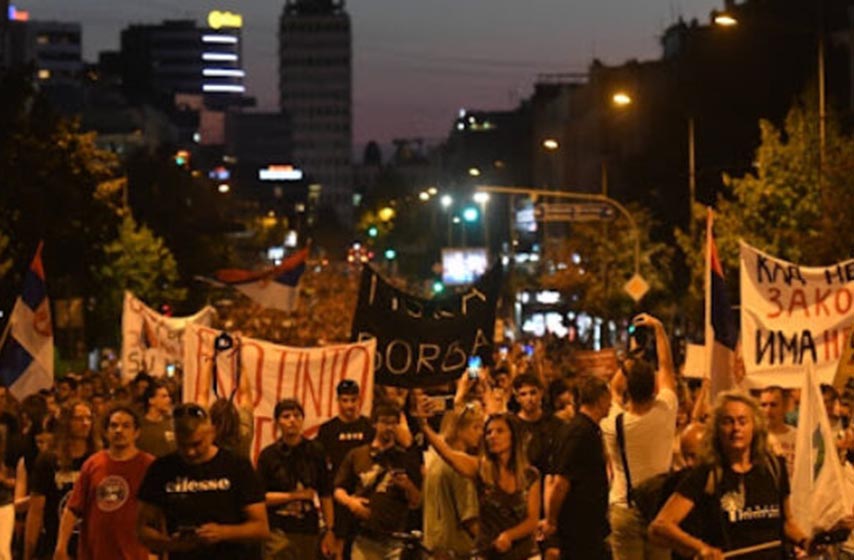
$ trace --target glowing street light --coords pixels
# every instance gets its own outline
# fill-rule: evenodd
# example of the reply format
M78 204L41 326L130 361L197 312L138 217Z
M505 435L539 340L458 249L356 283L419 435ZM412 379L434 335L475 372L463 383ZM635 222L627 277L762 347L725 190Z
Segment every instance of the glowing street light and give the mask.
M549 151L553 151L557 150L560 146L558 140L552 138L548 138L543 140L542 144L543 148Z
M468 169L468 174L473 177L478 177L482 174L481 173L480 169L476 167L472 167Z
M482 205L486 203L489 199L489 194L485 192L476 192L473 196L473 200L477 203Z
M434 196L438 194L438 189L435 187L431 187L427 189L427 193L431 196Z
M612 101L616 107L626 107L632 104L633 101L631 96L625 92L621 91L613 94Z
M723 27L732 27L738 25L738 20L730 14L724 13L716 13L713 18L713 24Z
M443 195L440 199L440 203L442 207L447 209L448 208L453 204L453 198L449 195Z
M384 222L388 222L395 218L395 210L389 206L386 206L378 211L378 216L380 220Z
M462 214L463 220L469 223L472 223L477 221L479 217L479 213L476 207L468 207L464 209Z
M430 194L426 191L421 191L419 194L419 199L422 201L428 201L430 197Z
M217 189L219 193L225 194L229 192L230 188L229 184L225 183L220 183L222 184L219 184Z

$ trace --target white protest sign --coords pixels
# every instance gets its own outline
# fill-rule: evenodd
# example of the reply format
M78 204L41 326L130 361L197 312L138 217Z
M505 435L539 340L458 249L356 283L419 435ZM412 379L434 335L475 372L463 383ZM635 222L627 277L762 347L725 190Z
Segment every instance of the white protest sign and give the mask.
M746 370L747 387L760 387L774 384L786 387L801 387L805 361L814 362L816 376L821 383L832 383L843 347L847 344L848 334L854 321L854 259L825 267L805 267L772 257L742 242L740 252L741 327L743 357Z
M192 316L180 317L168 317L153 310L129 292L125 292L122 320L121 374L124 380L128 381L142 371L156 377L164 376L168 364L180 365L183 360L183 337L185 328L189 324L209 325L216 312L213 307L207 306Z
M239 362L240 374L249 380L249 393L254 413L254 439L251 450L252 457L256 459L261 449L276 441L276 424L272 414L276 403L285 398L292 398L301 403L305 410L304 433L312 437L322 423L336 416L338 412L336 386L342 379L351 379L359 383L361 413L369 415L372 405L376 341L372 339L357 343L310 348L288 347L250 338L234 337L239 361L232 351L219 352L217 356L217 385L219 396L230 396L237 380L236 371ZM198 381L203 368L209 367L214 354L214 341L221 331L192 324L185 331L183 394L183 402L199 402L204 390L212 393L212 386L202 386Z

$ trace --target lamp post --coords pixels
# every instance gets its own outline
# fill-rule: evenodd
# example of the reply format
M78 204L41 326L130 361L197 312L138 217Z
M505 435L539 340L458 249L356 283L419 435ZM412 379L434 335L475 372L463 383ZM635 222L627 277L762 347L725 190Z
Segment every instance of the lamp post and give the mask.
M817 0L818 19L817 40L817 64L819 139L819 187L822 188L824 169L826 165L826 85L824 25L825 27L824 0ZM712 21L715 25L728 28L739 26L739 21L733 14L725 12L712 12Z
M440 199L440 203L442 207L446 212L447 230L447 245L450 247L452 243L452 227L453 223L451 214L450 209L453 203L453 198L449 195L445 194Z
M489 194L485 192L475 192L473 196L473 200L480 205L480 211L484 236L484 245L489 252L489 238L488 221L486 211L486 205L489 200Z

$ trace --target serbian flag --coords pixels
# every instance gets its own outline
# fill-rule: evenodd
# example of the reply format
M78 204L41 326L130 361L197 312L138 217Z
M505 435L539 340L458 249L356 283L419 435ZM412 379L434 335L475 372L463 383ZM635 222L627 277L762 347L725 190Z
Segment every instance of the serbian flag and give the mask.
M706 293L705 304L706 314L705 332L706 350L710 383L709 395L713 402L719 392L733 388L735 384L733 373L735 357L735 350L738 339L738 330L732 315L725 284L724 276L713 235L713 213L709 208L707 220L707 248L706 252L707 268Z
M0 345L0 382L19 400L44 388L50 388L54 381L54 351L50 307L46 289L45 276L42 260L42 243L40 243L24 279L22 295L16 300Z
M794 470L791 485L791 501L792 511L799 527L809 535L833 529L845 517L851 514L852 506L846 487L844 474L836 448L836 436L832 432L812 362L808 362L801 392L799 418L795 446Z
M292 254L279 265L270 269L259 271L253 271L241 269L223 269L216 272L215 277L220 282L233 287L263 306L288 312L295 310L297 306L298 286L299 281L305 269L310 248L306 247Z

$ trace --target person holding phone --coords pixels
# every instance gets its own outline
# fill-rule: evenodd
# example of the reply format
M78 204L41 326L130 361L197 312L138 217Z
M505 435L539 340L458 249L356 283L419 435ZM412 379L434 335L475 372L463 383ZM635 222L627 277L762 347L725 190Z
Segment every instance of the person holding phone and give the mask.
M176 408L173 415L177 452L156 459L149 468L138 491L139 509L137 520L137 532L140 541L155 553L168 552L170 560L210 560L216 558L235 558L256 560L261 556L257 544L270 538L264 490L249 460L214 445L214 429L207 411L196 403L185 403Z

